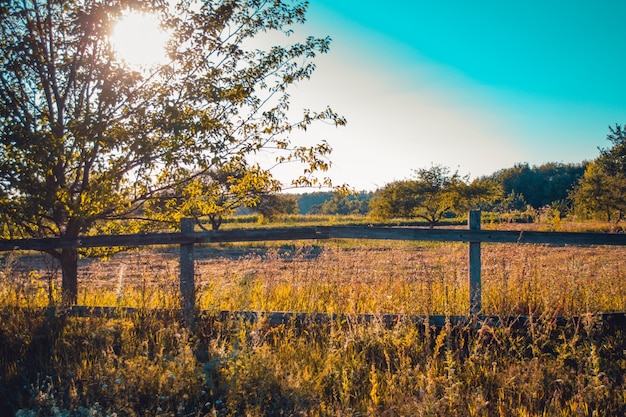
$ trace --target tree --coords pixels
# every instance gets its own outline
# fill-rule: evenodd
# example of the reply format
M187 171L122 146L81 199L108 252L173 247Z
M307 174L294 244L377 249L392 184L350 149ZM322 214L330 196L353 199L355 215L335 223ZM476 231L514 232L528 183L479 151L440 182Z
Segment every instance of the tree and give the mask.
M292 1L226 0L205 1L181 0L177 2L108 0L28 0L0 3L0 211L9 226L10 237L75 237L89 233L98 222L134 218L176 219L176 208L208 216L223 209L218 200L224 188L222 172L234 166L242 171L227 185L252 190L280 188L273 180L271 168L258 165L254 158L268 149L276 158L272 165L296 161L304 164L303 175L294 179L293 185L311 185L320 181L314 173L328 169L330 146L324 142L310 146L296 145L290 138L290 132L319 120L341 125L346 121L329 108L318 112L306 111L295 122L289 110L289 86L309 78L314 70L313 57L328 51L330 39L310 37L288 45L286 36L270 48L261 49L252 40L267 33L290 35L293 25L304 23L307 4ZM170 62L146 68L131 68L117 57L107 38L114 22L132 7L156 15L172 35L167 47ZM77 250L71 248L48 251L61 265L64 304L75 303L77 295ZM151 210L155 199L171 211ZM168 196L174 200L170 205L162 200ZM230 196L223 200L232 207Z
M272 221L277 215L284 214L298 214L298 203L296 197L292 195L272 193L268 193L260 196L259 202L251 209L254 211L262 215L266 219Z
M468 184L468 178L460 176L457 172L450 174L450 169L439 165L435 165L428 169L420 169L416 171L416 179L394 182L384 187L372 200L370 205L372 216L380 218L405 217L410 218L421 218L429 222L430 227L436 226L447 213L466 211L483 200L493 198L500 194L500 189L493 182L483 181L475 181Z
M570 195L578 212L593 215L601 215L609 222L613 220L618 222L623 219L626 208L626 131L619 124L615 128L609 127L610 132L606 137L612 144L611 148L600 150L600 156L587 166L583 176Z
M461 184L459 192L461 193L463 197L459 202L455 208L456 212L462 211L466 212L470 210L479 209L483 207L492 207L499 201L503 199L503 191L502 186L495 181L489 178L480 178L474 180L468 184Z
M405 180L401 181L395 181L386 185L381 189L376 192L370 203L370 215L375 218L383 219L398 218L410 218L415 216L413 214L419 197L415 195L415 180Z

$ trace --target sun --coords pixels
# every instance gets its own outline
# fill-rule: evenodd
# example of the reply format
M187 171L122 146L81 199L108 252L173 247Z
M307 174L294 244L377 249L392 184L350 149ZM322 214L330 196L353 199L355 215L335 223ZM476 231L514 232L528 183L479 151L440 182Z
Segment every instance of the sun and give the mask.
M165 49L169 34L161 28L158 20L155 15L134 11L125 14L114 26L110 38L111 44L119 58L126 62L129 66L144 67L164 63L167 61Z

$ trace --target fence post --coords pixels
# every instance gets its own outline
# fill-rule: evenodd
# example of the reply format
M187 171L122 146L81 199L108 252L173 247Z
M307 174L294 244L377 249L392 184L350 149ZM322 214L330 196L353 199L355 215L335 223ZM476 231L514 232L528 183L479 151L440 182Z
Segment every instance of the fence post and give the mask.
M194 263L195 259L194 252L194 244L180 244L180 281L181 305L184 321L189 328L193 327L194 321L195 300ZM180 222L180 228L182 233L190 233L194 231L194 220L189 218L183 218Z
M469 241L469 275L468 279L469 283L469 315L477 315L482 309L481 302L481 246L480 242L475 242ZM468 221L469 230L481 230L481 210L473 210L469 212Z

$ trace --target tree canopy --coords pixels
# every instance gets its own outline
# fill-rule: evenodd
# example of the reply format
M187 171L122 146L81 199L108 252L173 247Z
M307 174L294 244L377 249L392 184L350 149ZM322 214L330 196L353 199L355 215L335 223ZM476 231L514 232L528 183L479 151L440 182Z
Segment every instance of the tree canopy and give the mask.
M206 1L28 0L0 3L0 210L11 237L74 237L87 233L100 221L135 218L176 219L176 214L219 215L236 201L253 205L262 193L278 190L282 185L273 179L271 169L274 164L302 162L304 174L294 179L295 186L327 181L316 177L315 173L328 169L330 146L324 141L308 146L294 144L289 133L321 119L339 126L346 121L328 107L317 112L306 110L296 117L290 109L289 87L312 76L315 55L329 51L330 38L309 37L289 44L294 25L304 23L307 4L294 1L224 0ZM129 67L115 52L108 40L113 23L131 9L155 14L171 35L166 48L170 62L140 69ZM76 249L49 252L62 263L64 301L73 302L76 297ZM263 49L253 40L272 33L283 36L273 46ZM275 156L270 166L262 166L257 156L267 150Z
M570 195L574 203L577 212L586 216L601 216L608 221L622 221L626 208L626 132L620 124L614 127L609 127L610 132L606 137L612 144L611 148L600 149L600 156L586 167L584 175Z
M457 172L451 173L449 168L441 165L433 165L432 167L418 169L414 179L393 182L382 188L373 198L370 204L372 216L380 218L390 218L399 217L424 219L433 227L448 213L466 211L482 201L491 199L501 194L500 188L492 181L474 181L470 184L467 177L463 177Z

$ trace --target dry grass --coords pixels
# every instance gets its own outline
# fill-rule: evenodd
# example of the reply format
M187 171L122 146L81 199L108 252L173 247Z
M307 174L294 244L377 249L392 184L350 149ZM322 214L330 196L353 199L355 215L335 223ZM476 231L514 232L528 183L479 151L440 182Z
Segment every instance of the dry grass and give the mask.
M282 251L274 248L235 259L227 255L199 261L197 277L201 307L210 310L239 309L344 313L466 314L468 308L467 267L467 246L463 244L431 244L427 246L379 242L380 246L326 247L322 249L304 246ZM625 248L554 248L539 246L505 245L484 245L482 255L484 312L488 314L539 314L547 310L566 315L623 310L626 300L624 292L626 252Z
M198 248L196 256L196 283L199 308L211 311L228 310L295 311L307 312L431 314L463 315L468 311L467 270L468 266L467 245L462 243L348 242L336 241L312 246L306 243L293 245L268 244L251 247L236 245ZM622 311L626 303L626 247L553 247L537 245L482 244L483 313L497 315L532 315L547 312L562 315ZM178 258L175 250L156 249L118 254L108 261L81 260L79 304L98 305L173 308L178 306ZM5 300L14 300L21 305L46 305L51 295L57 297L60 273L47 267L39 257L5 260L5 279L11 284L3 286ZM28 269L25 264L36 265L39 269Z
M482 245L483 307L485 314L539 316L525 329L449 325L436 331L405 321L390 329L377 322L367 325L346 321L300 328L261 323L202 321L192 334L174 320L158 318L147 311L117 319L62 317L45 310L26 310L14 307L41 307L58 300L59 271L40 257L4 257L0 295L0 408L21 416L59 415L96 416L275 416L345 416L368 415L393 416L613 416L626 415L626 340L621 329L606 331L589 313L623 311L626 305L626 247L557 247L505 244ZM196 282L199 308L210 310L261 310L346 313L464 314L467 310L467 244L354 241L333 241L321 243L205 246L197 249ZM177 251L163 248L117 254L110 261L80 260L80 304L101 305L169 308L178 306ZM582 317L557 328L554 315Z

